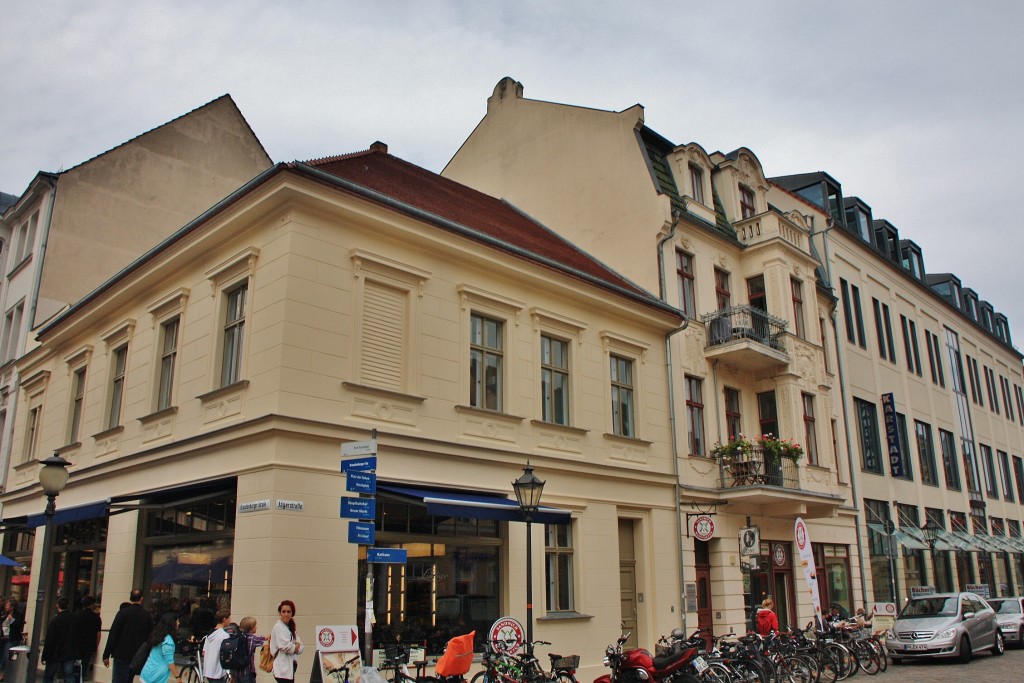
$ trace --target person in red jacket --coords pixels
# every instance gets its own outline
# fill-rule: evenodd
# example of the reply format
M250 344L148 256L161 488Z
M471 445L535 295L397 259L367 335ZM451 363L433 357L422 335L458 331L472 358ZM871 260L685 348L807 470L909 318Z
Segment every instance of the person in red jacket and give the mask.
M773 610L774 603L770 597L763 600L761 608L758 609L756 621L757 630L760 635L766 636L779 630L779 624L777 616Z

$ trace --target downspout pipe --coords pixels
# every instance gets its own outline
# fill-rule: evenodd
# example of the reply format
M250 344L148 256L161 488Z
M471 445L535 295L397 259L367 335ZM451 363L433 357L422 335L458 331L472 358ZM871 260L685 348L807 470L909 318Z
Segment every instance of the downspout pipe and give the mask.
M845 374L837 321L837 304L834 302L829 313L833 333L839 382L847 460L855 517L856 543L862 601L866 611L868 607L865 571L864 550L861 534L862 522L861 507L858 489L858 478L855 472L855 464L849 427L851 423L849 418ZM834 291L834 287L829 248L829 233L834 227L834 221L830 215L825 230L821 232L825 255L825 264L829 288ZM814 237L813 224L810 238Z
M668 333L665 338L666 370L668 390L671 449L674 475L674 502L676 517L680 607L680 625L684 632L688 632L686 616L683 533L683 512L681 502L682 493L678 446L672 347L671 338L688 327L689 319L684 314L682 326ZM667 304L664 259L664 245L674 237L685 208L685 203L682 209L674 209L672 213L673 221L667 233L658 240L657 249L657 257L659 280L659 298Z

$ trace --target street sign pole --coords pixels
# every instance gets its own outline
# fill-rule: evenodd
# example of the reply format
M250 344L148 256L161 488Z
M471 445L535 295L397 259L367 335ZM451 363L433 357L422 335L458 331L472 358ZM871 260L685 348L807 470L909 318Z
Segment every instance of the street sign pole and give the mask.
M364 643L365 653L363 661L365 666L373 666L372 634L374 603L373 602L374 578L370 568L369 556L367 556L364 584L365 598L364 627ZM371 433L371 440L374 456L377 451L377 428L372 428ZM360 498L368 494L375 499L375 486L374 493L370 494L359 493ZM375 527L375 516L370 521ZM366 546L368 551L370 546ZM376 464L374 461L374 470Z

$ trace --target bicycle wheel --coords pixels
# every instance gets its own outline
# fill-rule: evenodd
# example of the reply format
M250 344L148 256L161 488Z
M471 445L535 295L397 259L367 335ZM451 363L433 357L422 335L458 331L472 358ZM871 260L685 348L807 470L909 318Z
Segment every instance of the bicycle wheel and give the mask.
M496 675L492 671L484 670L477 673L470 679L470 683L496 683L497 679Z
M577 680L573 674L566 672L557 672L556 683L577 683Z
M852 675L856 672L857 668L856 660L847 648L841 644L832 642L825 645L824 649L830 653L836 665L837 680L844 680Z
M856 657L859 667L868 675L875 675L879 672L881 668L877 654L867 641L857 641L853 647L853 651Z
M709 662L708 667L704 672L700 674L700 680L709 683L732 683L733 679L729 669L726 665L720 662Z
M203 678L196 668L192 667L188 667L182 672L181 683L203 683Z
M742 659L738 659L729 662L733 675L733 679L739 683L770 683L770 676L758 663L752 660Z
M818 663L818 667L819 683L835 683L839 680L841 667L835 659L834 655L829 651L825 649L818 649L815 653L815 657Z

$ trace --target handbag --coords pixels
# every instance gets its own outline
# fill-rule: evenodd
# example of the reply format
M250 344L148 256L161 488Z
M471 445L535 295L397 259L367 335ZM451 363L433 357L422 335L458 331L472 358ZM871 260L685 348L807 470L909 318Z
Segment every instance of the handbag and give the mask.
M261 646L259 653L259 669L265 672L272 672L274 667L274 658L268 641Z
M148 659L152 648L150 647L147 638L141 645L130 661L129 667L133 676L137 676L140 675Z

